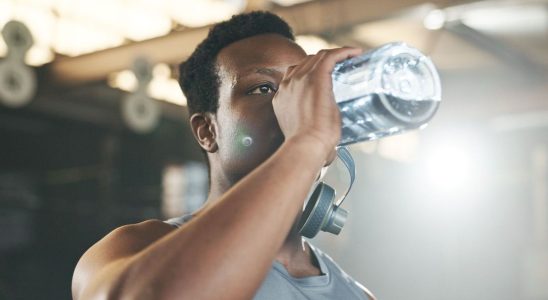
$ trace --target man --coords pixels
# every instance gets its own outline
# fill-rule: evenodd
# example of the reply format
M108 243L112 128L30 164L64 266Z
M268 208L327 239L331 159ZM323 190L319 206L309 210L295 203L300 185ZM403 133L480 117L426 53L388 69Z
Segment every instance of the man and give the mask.
M193 215L166 222L152 220L116 229L93 246L83 255L75 269L72 288L74 299L363 299L373 298L369 292L338 268L325 254L304 242L296 227L305 199L321 168L333 161L335 148L340 138L340 117L333 95L330 74L336 62L361 53L360 49L348 48L321 51L316 55L308 56L295 42L290 27L277 16L262 11L235 16L230 20L216 25L187 61L181 65L181 86L188 100L191 127L197 141L206 154L210 168L210 191L206 205Z

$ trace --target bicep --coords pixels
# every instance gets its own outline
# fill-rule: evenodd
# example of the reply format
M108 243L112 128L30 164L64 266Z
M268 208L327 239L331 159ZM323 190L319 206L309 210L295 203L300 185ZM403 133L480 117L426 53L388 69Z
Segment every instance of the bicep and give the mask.
M106 287L108 289L115 285L117 280L131 259L147 247L165 235L174 230L170 225L165 224L160 221L147 221L137 224L123 226L114 230L86 251L77 264L73 275L72 286L73 299L78 299L84 290L93 290L99 292Z

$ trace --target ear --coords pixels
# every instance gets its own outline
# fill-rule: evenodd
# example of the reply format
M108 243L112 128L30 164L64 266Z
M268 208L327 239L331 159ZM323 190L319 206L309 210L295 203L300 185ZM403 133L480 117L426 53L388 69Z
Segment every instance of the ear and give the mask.
M216 141L217 133L217 127L212 114L210 113L196 113L191 116L190 121L191 129L194 136L203 150L210 153L215 152L219 149Z

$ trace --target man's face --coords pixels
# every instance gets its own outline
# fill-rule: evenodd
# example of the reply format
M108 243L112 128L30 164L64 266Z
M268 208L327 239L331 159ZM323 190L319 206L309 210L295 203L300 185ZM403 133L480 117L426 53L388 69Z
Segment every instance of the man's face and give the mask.
M265 34L243 39L228 46L221 50L217 57L220 81L219 94L219 107L215 116L218 129L216 140L218 147L213 163L218 163L227 179L236 181L240 179L268 158L282 143L284 139L273 110L272 99L287 68L298 63L306 57L306 53L296 44L283 36L273 34Z

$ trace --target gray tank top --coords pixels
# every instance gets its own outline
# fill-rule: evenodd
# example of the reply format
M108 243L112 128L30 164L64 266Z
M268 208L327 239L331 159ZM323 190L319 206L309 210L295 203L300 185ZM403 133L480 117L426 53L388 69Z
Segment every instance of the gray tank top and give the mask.
M257 300L284 299L292 300L317 299L321 300L334 299L344 299L346 300L359 299L369 300L364 291L366 289L348 275L326 254L311 245L311 249L314 253L319 263L322 275L299 278L292 277L281 263L274 261L272 266L265 279L253 299ZM179 227L190 219L192 215L185 215L180 217L170 219L164 222L176 227Z

